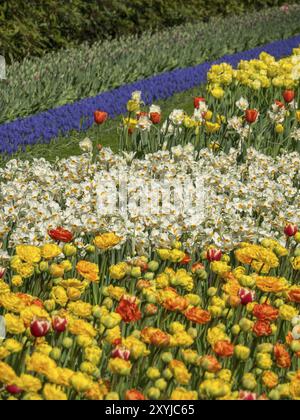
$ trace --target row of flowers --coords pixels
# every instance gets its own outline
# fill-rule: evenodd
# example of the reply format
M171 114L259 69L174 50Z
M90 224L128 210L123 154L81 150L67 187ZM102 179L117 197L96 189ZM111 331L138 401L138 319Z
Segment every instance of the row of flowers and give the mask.
M92 112L98 108L104 110L112 117L124 114L126 110L126 103L132 91L137 90L143 91L145 103L150 104L158 100L166 99L178 92L182 92L206 82L207 73L214 63L206 63L197 66L164 73L102 94L96 97L85 99L73 104L60 107L26 118L17 120L0 126L0 134L1 140L0 153L11 154L37 143L47 143L60 135L66 135L73 130L86 130L93 125ZM241 60L247 60L255 58L263 51L273 54L277 59L291 53L293 48L299 46L300 36L287 40L279 41L255 49L225 57L215 62L217 64L224 61L235 67Z
M296 225L288 223L283 232L286 238L285 247L275 240L258 237L256 243L242 243L231 253L212 247L197 249L197 255L192 256L184 251L180 242L174 241L171 247L158 249L149 255L123 258L118 249L123 239L114 233L97 234L87 245L88 253L82 258L82 250L74 244L74 233L62 228L49 230L47 242L39 247L18 244L10 258L0 260L0 311L2 315L3 337L0 343L0 398L6 400L65 400L69 399L112 400L125 399L130 400L157 399L186 400L208 399L235 400L300 399L300 327L299 306L300 234Z
M76 157L59 160L52 164L40 158L33 161L11 160L0 172L0 235L3 253L20 243L38 245L44 242L48 230L62 225L76 234L76 244L85 251L85 242L91 235L101 231L113 231L131 242L131 249L140 254L146 252L152 247L170 246L174 239L183 238L184 247L192 252L196 248L213 244L228 251L243 241L251 241L259 236L275 237L284 243L282 228L286 222L300 224L299 207L300 159L298 153L285 153L274 159L249 148L244 163L238 164L239 150L231 149L228 154L221 152L217 154L207 148L197 152L191 144L178 146L169 151L161 151L146 156L143 160L135 159L132 153L115 154L109 149L101 149L93 154L88 152ZM118 197L122 197L124 186L126 199L121 206ZM91 143L88 139L81 146L90 150ZM161 195L166 198L154 201ZM174 191L169 197L164 193Z

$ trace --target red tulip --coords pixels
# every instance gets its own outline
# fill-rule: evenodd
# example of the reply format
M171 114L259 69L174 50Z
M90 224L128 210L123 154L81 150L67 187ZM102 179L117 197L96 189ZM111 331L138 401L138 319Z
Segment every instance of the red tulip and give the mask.
M291 237L295 236L298 232L298 230L299 230L297 225L291 224L287 224L284 230L285 235L289 237Z
M255 109L248 109L250 110L246 110L245 115L246 120L249 124L253 124L254 123L258 120L259 114L259 112Z
M285 92L284 90L283 97L286 103L292 103L295 98L295 91L293 90L286 90Z
M4 277L6 270L5 268L1 267L0 268L0 280Z
M161 123L161 114L160 114L157 112L152 112L154 113L150 113L150 119L153 124L157 125Z
M23 391L23 390L15 385L10 385L6 387L6 391L11 394L13 395L17 395L22 393Z
M65 332L67 328L68 322L65 318L62 318L58 316L57 316L53 318L52 323L53 330L58 333L63 333Z
M134 298L124 296L119 303L118 308L117 306L116 312L121 316L123 321L126 323L135 322L140 320L142 316L137 304L136 303L136 299Z
M247 289L241 288L239 292L239 296L241 300L242 305L246 306L247 305L255 301L256 295L254 291L251 291Z
M131 354L129 350L123 347L119 347L114 350L113 349L112 356L114 358L119 358L123 360L127 361L131 358L130 357Z
M67 243L71 242L73 239L73 234L69 231L61 227L57 227L59 228L51 230L48 233L49 235L53 240L62 242Z
M197 97L195 98L194 99L194 107L195 109L199 109L200 105L200 103L204 103L206 102L205 98L201 97Z
M31 333L33 337L38 338L45 337L48 333L49 332L51 327L51 323L50 322L46 320L41 320L37 319L33 321L30 326Z
M101 125L108 119L108 113L106 112L101 111L97 110L94 114L94 120L96 124Z
M211 262L216 261L221 261L223 255L221 250L213 249L209 249L207 253L207 260Z
M181 262L182 265L188 265L192 260L192 259L187 253Z

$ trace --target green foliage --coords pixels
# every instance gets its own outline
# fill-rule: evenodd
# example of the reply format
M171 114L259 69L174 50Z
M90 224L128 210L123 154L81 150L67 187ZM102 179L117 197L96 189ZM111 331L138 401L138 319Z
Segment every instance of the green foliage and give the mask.
M202 0L140 0L46 0L2 0L0 6L0 53L5 55L8 60L21 59L28 55L40 55L46 51L68 47L86 41L90 43L105 38L140 33L146 30L159 29L170 26L207 19L212 16L239 13L268 6L279 6L285 3L300 3L300 0L216 0L212 1Z

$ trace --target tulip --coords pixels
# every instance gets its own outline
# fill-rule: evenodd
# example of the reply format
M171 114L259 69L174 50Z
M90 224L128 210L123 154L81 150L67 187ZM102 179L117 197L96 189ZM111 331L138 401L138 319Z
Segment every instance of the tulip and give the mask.
M291 237L295 236L298 232L298 226L293 224L287 224L284 230L284 232L287 237Z
M108 113L106 112L101 111L97 110L94 114L94 120L97 125L102 125L108 118Z
M223 255L221 250L213 249L209 249L207 253L207 257L208 261L212 262L217 261L221 261Z
M180 263L183 265L188 265L192 260L192 259L187 253Z
M156 112L154 113L150 113L150 119L153 124L157 125L161 123L161 114L160 114Z
M41 320L37 319L33 321L30 326L30 330L33 337L38 338L45 337L48 333L49 332L51 327L51 323L50 322L46 320Z
M50 230L48 233L51 238L52 239L56 241L67 243L71 242L73 239L73 234L69 231L61 227L59 227L56 229Z
M286 103L292 103L295 98L295 91L293 90L285 90L283 94L283 97Z
M246 120L249 124L253 124L254 123L258 120L259 114L259 112L255 109L248 109L247 111L246 109L245 116Z
M58 316L57 315L54 319L53 317L52 324L53 330L58 333L63 333L66 331L68 323L66 319Z
M246 305L245 306L255 301L255 296L256 298L255 292L251 291L250 290L241 288L239 292L239 296L241 300L242 305Z
M114 351L113 349L112 356L114 358L119 358L126 361L129 361L131 353L130 352L128 349L121 347L117 347Z
M10 385L6 387L6 390L9 394L13 395L17 395L22 393L23 391L22 389L15 385Z
M200 103L204 103L206 102L205 98L201 97L197 97L195 98L194 99L194 107L195 109L199 109L200 105Z

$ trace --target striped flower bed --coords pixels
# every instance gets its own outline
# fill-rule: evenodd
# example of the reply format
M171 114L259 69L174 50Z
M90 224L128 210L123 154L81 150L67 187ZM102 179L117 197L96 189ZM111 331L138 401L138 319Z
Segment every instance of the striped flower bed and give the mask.
M232 55L225 56L215 61L206 63L193 67L168 72L130 84L114 90L106 92L98 96L82 100L73 104L67 105L34 115L27 118L17 120L0 126L0 153L12 154L22 148L39 143L47 143L59 135L65 135L74 130L85 130L93 125L93 112L97 109L105 110L113 118L126 112L126 105L132 91L139 90L143 92L145 104L149 104L159 100L164 100L172 96L176 93L183 92L197 86L206 81L207 72L213 64L224 62L236 66L240 60L257 58L262 51L272 54L277 59L290 54L293 49L300 44L300 35L286 40L278 41L250 50Z

